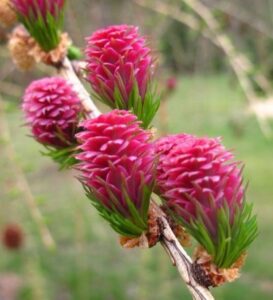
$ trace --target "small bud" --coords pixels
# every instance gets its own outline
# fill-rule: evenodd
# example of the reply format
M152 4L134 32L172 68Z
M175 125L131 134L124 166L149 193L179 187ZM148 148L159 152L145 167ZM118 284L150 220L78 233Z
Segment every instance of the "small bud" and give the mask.
M2 234L2 242L5 247L10 250L16 250L20 249L23 243L24 237L23 231L22 230L20 226L16 224L9 224L3 229Z
M31 38L23 26L17 26L13 31L9 39L9 43L8 46L10 53L12 59L14 63L20 70L25 71L31 70L34 66L35 65L35 61L34 57L30 54L30 52L32 48Z
M166 87L167 91L172 92L177 88L177 81L176 77L169 77L166 82Z

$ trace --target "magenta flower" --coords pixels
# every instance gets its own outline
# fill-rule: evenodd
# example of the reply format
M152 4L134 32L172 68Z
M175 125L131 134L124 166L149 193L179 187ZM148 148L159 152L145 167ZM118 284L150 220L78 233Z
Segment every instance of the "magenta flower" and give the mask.
M147 229L147 215L154 179L154 149L153 145L150 141L151 137L151 133L140 128L136 116L126 111L115 110L107 114L104 114L94 119L84 121L81 125L84 130L76 135L80 144L81 153L75 157L81 162L78 166L82 174L82 179L88 191L88 196L96 202L95 206L102 211L103 216L108 220L116 231L126 236L139 236L143 231Z
M45 52L49 52L52 50L57 48L60 42L60 30L62 26L63 22L64 8L66 0L11 0L14 8L17 14L19 21L23 24L30 34L36 41Z
M141 97L144 99L147 89L148 83L152 69L153 61L151 55L151 50L147 47L147 43L145 39L139 35L137 27L125 25L120 25L116 26L111 26L101 30L96 31L88 40L86 52L88 65L87 71L89 72L88 79L96 92L101 95L105 95L109 101L115 102L114 91L116 87L120 90L124 101L128 102L130 94L133 88L135 79L138 86Z
M157 191L164 201L166 206L173 211L174 215L212 256L217 266L222 267L228 267L235 262L255 238L257 234L256 218L251 216L251 207L243 201L244 189L242 183L241 170L238 163L234 161L234 155L222 145L220 139L200 138L185 134L181 134L161 138L156 143L156 152L159 156L159 162L157 168Z
M92 36L87 39L87 45L86 50L87 62L88 80L100 100L113 108L126 109L131 109L143 122L144 128L147 122L149 124L157 109L159 104L157 98L151 90L151 77L154 68L153 59L151 55L151 50L147 45L145 38L139 35L137 27L126 25L109 26L104 29L96 31ZM149 115L150 112L152 116L147 120L143 117ZM146 108L143 107L146 102Z
M22 106L26 119L27 123L31 128L33 136L41 143L47 146L52 146L56 148L61 148L68 147L76 143L75 133L82 110L79 98L67 81L58 77L53 77L51 78L46 78L32 82L25 92Z
M211 206L211 199L213 199L215 207L222 207L225 201L231 208L235 204L242 204L243 193L242 180L237 162L232 161L233 157L232 153L226 150L220 142L220 139L198 138L194 136L181 134L160 139L156 144L157 152L161 154L157 170L157 184L161 194L167 201L169 207L178 207L181 214L185 220L190 221L190 218L195 218L197 214L197 208L195 200L201 205L210 220L215 225L216 219Z
M65 0L12 0L12 3L15 9L18 14L25 17L26 18L30 19L34 17L38 19L40 16L44 19L46 19L48 14L50 14L55 17L58 17L60 12L63 8L65 4Z

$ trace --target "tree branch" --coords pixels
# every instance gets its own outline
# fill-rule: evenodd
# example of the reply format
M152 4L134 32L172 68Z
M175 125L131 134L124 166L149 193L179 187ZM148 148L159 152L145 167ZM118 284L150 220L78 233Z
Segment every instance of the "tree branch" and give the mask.
M214 298L208 289L200 285L195 279L192 268L192 260L186 252L179 241L178 241L169 224L165 214L155 203L151 204L154 206L158 214L158 221L160 229L161 237L161 244L166 251L170 258L174 266L176 266L181 276L192 296L194 300L213 300Z
M101 114L100 112L90 97L89 93L88 93L76 74L71 63L68 58L65 58L62 63L61 67L58 70L60 75L62 76L69 81L72 85L74 89L74 90L78 95L86 112L90 118L94 118L100 115Z
M243 8L232 3L230 1L224 2L220 1L219 3L214 1L211 1L211 6L212 4L213 8L226 14L242 23L246 24L248 27L272 39L273 39L273 33L271 29L265 22L258 19L258 18L244 10L241 9Z
M158 206L154 204L158 213L158 220L161 231L161 244L168 254L171 259L173 263L177 268L182 278L186 284L194 300L212 300L214 299L209 290L199 284L195 281L194 276L192 270L192 261L183 248L177 239L172 230L168 222L164 213ZM63 65L60 69L60 74L66 78L72 84L79 95L83 104L84 108L89 115L90 118L93 118L101 114L100 112L92 100L77 76L72 66L71 62L67 59L64 59Z

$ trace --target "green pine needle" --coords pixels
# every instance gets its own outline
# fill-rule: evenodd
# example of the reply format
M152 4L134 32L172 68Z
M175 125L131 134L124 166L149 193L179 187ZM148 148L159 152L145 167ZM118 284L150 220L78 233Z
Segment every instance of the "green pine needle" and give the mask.
M129 110L137 116L138 120L142 121L142 128L149 128L152 121L159 108L160 104L160 98L156 92L156 88L151 85L148 86L146 94L144 99L141 98L136 81L135 80L134 86L129 96L129 99L124 99L122 91L124 89L123 85L122 80L119 80L118 84L115 85L113 96L114 96L114 102L111 100L105 91L103 84L101 84L100 95L94 92L94 98L109 106L113 109L120 109Z
M142 206L140 210L136 208L135 204L130 198L127 192L126 187L124 182L122 185L122 192L125 197L126 203L128 207L128 211L123 212L121 205L116 197L108 190L109 197L109 201L112 205L110 209L101 203L99 195L96 191L89 187L82 181L83 186L85 190L87 196L91 201L92 205L97 209L101 217L103 217L117 233L123 236L130 237L138 237L147 230L148 211L152 189L144 185L143 193ZM105 189L108 183L104 182Z
M36 41L45 52L48 52L54 49L56 49L60 42L60 31L62 27L64 19L64 10L60 10L62 11L57 12L57 17L55 17L48 12L45 18L40 13L37 18L33 13L27 17L23 15L18 14L18 20L23 24L30 34Z
M45 146L46 151L41 151L42 155L50 157L53 161L58 163L60 167L60 170L68 169L70 168L77 163L78 163L77 159L75 158L75 154L78 153L76 146L72 146L61 149L57 149L53 147L47 146Z
M190 223L186 222L180 217L173 215L187 230L206 250L213 258L214 263L221 268L228 268L246 251L250 244L254 241L258 234L257 220L256 215L253 215L253 205L244 201L241 207L237 206L234 211L234 215L232 225L230 221L230 211L226 202L222 207L217 209L216 216L216 224L215 233L213 233L209 230L207 225L204 211L199 211L196 219L191 219Z

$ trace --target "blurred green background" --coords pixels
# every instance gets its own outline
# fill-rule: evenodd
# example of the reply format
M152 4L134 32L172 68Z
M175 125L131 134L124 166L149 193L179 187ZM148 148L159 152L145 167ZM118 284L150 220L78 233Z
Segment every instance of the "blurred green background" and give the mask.
M160 246L147 250L124 250L119 245L117 236L97 214L84 195L82 188L75 178L76 174L71 172L59 172L57 166L47 158L41 155L42 147L29 137L20 108L21 96L26 86L32 79L50 74L51 70L41 67L32 72L25 74L14 69L3 44L0 50L1 60L0 81L1 102L0 129L0 230L10 223L21 225L25 235L24 246L18 251L9 251L0 244L0 292L4 282L15 290L19 286L17 297L6 299L39 300L108 300L139 299L144 300L191 299L177 272ZM203 36L205 25L194 31L176 21L127 0L103 1L68 1L66 27L77 44L83 46L85 37L97 28L114 23L131 23L140 25L142 32L149 36L159 58L158 80L161 90L165 88L166 79L176 77L177 87L165 100L154 123L161 133L172 133L185 132L198 135L221 136L227 148L233 149L239 159L245 163L245 180L249 181L248 200L254 202L259 224L259 237L251 247L240 280L212 291L217 300L239 300L273 299L273 219L272 186L273 174L273 137L263 135L256 116L248 113L250 108L245 91L241 88L228 59L221 49ZM271 0L202 1L220 24L220 28L233 42L236 49L250 59L254 67L251 72L246 72L245 76L249 79L256 98L266 101L271 97L273 66L273 38L273 4ZM31 216L25 193L22 192L22 177L18 176L18 168L23 171L23 178L27 182L46 223L57 245L55 250L47 250L43 245L36 225ZM190 15L196 14L181 1L145 1L145 5L159 8L161 3L170 5ZM253 79L257 73L262 74L269 84L266 88ZM271 119L266 119L268 128L273 128ZM241 14L235 16L234 11ZM6 140L9 133L10 141Z

